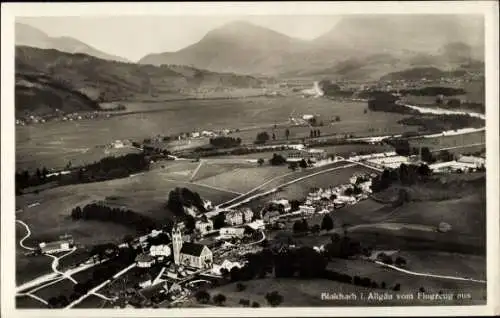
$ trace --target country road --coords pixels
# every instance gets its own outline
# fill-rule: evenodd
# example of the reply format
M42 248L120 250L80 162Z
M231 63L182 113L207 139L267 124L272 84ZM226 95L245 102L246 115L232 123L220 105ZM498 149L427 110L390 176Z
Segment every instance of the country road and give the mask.
M427 273L423 273L415 272L403 269L399 267L392 265L386 264L382 262L378 261L374 261L376 264L393 269L394 270L410 275L415 276L419 276L436 278L453 280L466 281L470 281L479 283L486 284L486 280L480 280L469 278L451 276L439 275Z
M24 241L31 236L31 232L29 227L27 224L20 220L16 220L16 222L24 226L26 230L27 234L19 241L19 245L23 248L27 250L31 251L35 250L35 248L29 247L25 245L24 246Z

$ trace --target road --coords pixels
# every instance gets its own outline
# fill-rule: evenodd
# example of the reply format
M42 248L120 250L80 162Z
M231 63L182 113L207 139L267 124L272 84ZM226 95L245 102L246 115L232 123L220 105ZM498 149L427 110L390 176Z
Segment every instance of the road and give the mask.
M315 176L318 175L329 172L341 169L343 169L355 166L358 163L351 163L353 164L348 164L343 166L326 169L297 178L285 183L278 186L268 191L256 194L247 198L242 201L233 204L226 207L227 209L231 209L240 205L244 203L246 203L252 200L275 192L280 188L285 187L290 185Z
M65 309L68 309L73 307L78 304L89 296L93 294L96 295L96 293L101 289L111 282L113 280L119 277L135 267L137 265L134 263L123 269L114 275L112 278L105 281L99 285L90 290L84 295L79 298L68 305ZM99 295L97 295L99 297L100 293Z
M486 284L486 280L480 280L469 278L460 277L452 276L439 275L427 273L423 273L415 272L403 269L393 265L386 264L382 262L378 261L375 261L376 264L393 269L394 270L410 275L415 276L419 276L436 278L452 280L466 281L470 281L479 283Z
M16 220L16 222L24 226L26 230L27 234L19 241L19 245L23 248L30 251L34 251L35 249L36 248L29 247L25 245L24 246L24 241L31 236L31 232L29 227L27 224L20 220Z

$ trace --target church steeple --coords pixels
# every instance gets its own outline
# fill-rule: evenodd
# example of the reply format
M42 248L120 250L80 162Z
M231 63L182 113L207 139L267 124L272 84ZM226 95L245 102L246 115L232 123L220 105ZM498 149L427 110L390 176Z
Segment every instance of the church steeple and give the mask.
M173 227L172 232L172 248L173 252L174 262L176 265L179 264L180 258L180 252L183 244L182 233L180 228L176 222Z

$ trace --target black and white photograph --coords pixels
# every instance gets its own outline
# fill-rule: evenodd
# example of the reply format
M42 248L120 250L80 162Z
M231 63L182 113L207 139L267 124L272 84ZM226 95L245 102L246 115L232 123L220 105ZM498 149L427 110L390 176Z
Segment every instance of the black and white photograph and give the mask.
M430 307L433 314L457 307L482 310L483 314L493 313L498 294L498 2L406 4L388 1L384 4L338 3L308 4L280 4L239 3L171 4L138 4L103 8L102 4L30 4L2 6L2 24L9 8L9 35L2 26L2 281L2 313L10 317L35 312L45 316L95 314L154 312L184 316L183 310L221 315L227 309L240 316L262 313L300 315L306 307L330 316L352 307L373 314L382 307L402 307L402 314L415 314L417 307Z

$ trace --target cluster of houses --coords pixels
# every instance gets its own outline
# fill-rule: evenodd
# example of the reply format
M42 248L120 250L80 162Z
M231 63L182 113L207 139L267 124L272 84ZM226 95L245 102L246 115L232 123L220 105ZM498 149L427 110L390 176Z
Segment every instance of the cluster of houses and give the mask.
M354 174L350 179L350 183L328 188L317 188L308 193L303 203L298 206L298 210L293 211L289 201L285 199L274 200L269 203L263 214L263 221L266 223L275 223L281 218L289 216L298 215L306 216L318 213L320 214L329 213L346 205L355 204L361 200L367 199L369 194L372 192L371 188L372 180L377 174Z
M485 158L478 157L472 156L461 156L456 160L431 164L429 167L432 171L437 173L454 172L463 172L476 171L480 169L484 169L486 165L486 161Z

